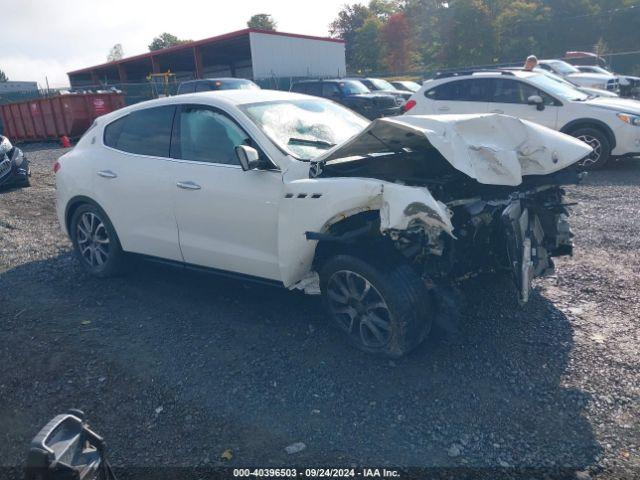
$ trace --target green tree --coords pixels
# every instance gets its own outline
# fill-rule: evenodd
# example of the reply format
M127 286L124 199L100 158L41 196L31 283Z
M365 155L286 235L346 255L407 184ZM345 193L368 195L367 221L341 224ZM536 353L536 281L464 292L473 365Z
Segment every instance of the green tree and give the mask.
M359 65L356 53L358 30L362 28L365 22L372 14L365 5L359 4L345 5L338 15L338 18L330 24L329 29L331 36L345 40L345 52L347 67L352 70L357 70Z
M354 54L354 63L353 68L360 72L378 72L383 70L384 47L381 34L384 24L377 16L372 16L366 19L362 27L356 30Z
M252 16L247 23L248 28L252 28L266 30L275 31L277 27L277 24L270 14L260 13Z
M0 82L7 82L9 80L6 74L1 70L0 71Z
M479 64L487 64L494 61L495 48L496 42L491 10L483 0L451 0L447 9L443 9L442 20L440 27L441 42L437 54L442 63L446 66L461 66Z
M524 0L516 0L511 2L505 2L495 21L497 40L499 47L498 57L502 61L508 62L520 58L525 59L527 55L534 54L540 56L545 54L548 49L543 47L545 43L545 33L549 27L550 15L550 9L538 1Z
M170 33L165 32L160 35L154 38L152 42L148 47L150 51L154 51L163 49L191 42L191 40L182 40Z

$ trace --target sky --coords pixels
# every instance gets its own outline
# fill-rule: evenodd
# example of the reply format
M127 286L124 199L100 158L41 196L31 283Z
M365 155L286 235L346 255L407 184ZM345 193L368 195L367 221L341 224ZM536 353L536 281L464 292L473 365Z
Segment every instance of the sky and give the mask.
M112 46L118 43L122 44L125 57L147 52L153 37L168 31L180 38L196 40L246 28L246 22L254 13L270 13L276 21L280 31L328 37L328 26L345 3L355 3L344 0L211 0L205 1L189 0L167 1L127 0L0 0L0 9L2 20L2 33L0 39L0 67L11 80L36 81L44 88L46 76L51 88L69 86L66 72L105 62Z

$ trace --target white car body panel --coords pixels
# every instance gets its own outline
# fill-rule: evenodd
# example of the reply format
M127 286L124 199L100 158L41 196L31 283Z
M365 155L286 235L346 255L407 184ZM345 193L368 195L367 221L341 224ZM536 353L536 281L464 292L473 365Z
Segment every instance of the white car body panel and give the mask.
M331 225L358 212L373 210L380 211L382 231L404 229L415 221L455 236L448 208L434 199L427 188L412 187L370 178L309 178L311 163L296 160L279 149L246 117L239 104L310 97L284 92L237 90L184 95L148 102L144 106L193 103L213 106L225 111L239 123L279 169L243 171L235 166L172 159L145 157L116 151L101 144L105 125L141 106L133 106L100 118L73 150L60 159L61 168L56 177L58 193L57 205L60 222L66 228L65 214L69 201L80 194L97 201L111 218L125 251L132 251L277 281L287 287L304 286L309 291L315 290L312 267L317 241L306 239L305 232L326 232ZM457 169L483 183L499 185L519 185L523 175L542 175L559 170L585 157L592 150L583 143L532 123L500 115L408 116L375 120L362 132L332 149L316 161L351 161L350 157L366 150L370 131L382 136L388 143L432 145ZM177 182L196 181L201 189L188 191L177 188ZM116 178L98 178L97 171L118 169ZM140 161L124 162L119 155Z

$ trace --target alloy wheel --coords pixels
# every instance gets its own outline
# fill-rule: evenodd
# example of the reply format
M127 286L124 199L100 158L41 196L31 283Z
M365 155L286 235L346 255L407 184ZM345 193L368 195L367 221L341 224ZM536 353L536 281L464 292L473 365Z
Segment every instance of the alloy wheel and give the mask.
M105 264L109 258L109 250L110 242L108 232L102 220L94 212L86 212L82 214L77 223L76 229L78 249L83 259L93 268L99 267Z
M334 273L327 282L327 295L329 307L341 328L356 340L370 348L378 348L383 347L389 342L392 333L391 326L391 314L387 305L379 291L365 278L357 273L346 270L341 270Z
M593 151L590 155L583 160L577 163L583 167L588 167L597 164L601 157L602 153L602 145L599 139L590 135L581 135L575 138L582 141L592 147Z

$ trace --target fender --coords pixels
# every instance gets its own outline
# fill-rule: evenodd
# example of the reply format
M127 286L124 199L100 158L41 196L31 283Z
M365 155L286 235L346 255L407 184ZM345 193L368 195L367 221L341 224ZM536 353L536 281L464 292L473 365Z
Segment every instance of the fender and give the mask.
M402 230L418 222L428 228L436 228L445 231L453 236L449 213L444 205L433 199L428 189L399 185L371 178L344 177L293 180L285 184L284 198L281 203L278 220L278 247L279 267L283 284L289 289L310 274L318 243L318 238L307 238L307 232L326 233L333 224L364 211L378 211L381 219L381 232L397 229Z
M78 207L83 204L90 204L94 206L100 210L104 215L108 217L104 209L94 200L86 196L82 195L77 196L73 197L69 200L65 209L65 227L69 233L70 222L73 214Z
M595 119L591 118L580 118L571 121L562 127L559 131L566 134L571 131L579 127L594 126L600 129L606 134L608 139L610 143L611 151L616 147L616 142L615 135L612 129L605 123L600 120Z

